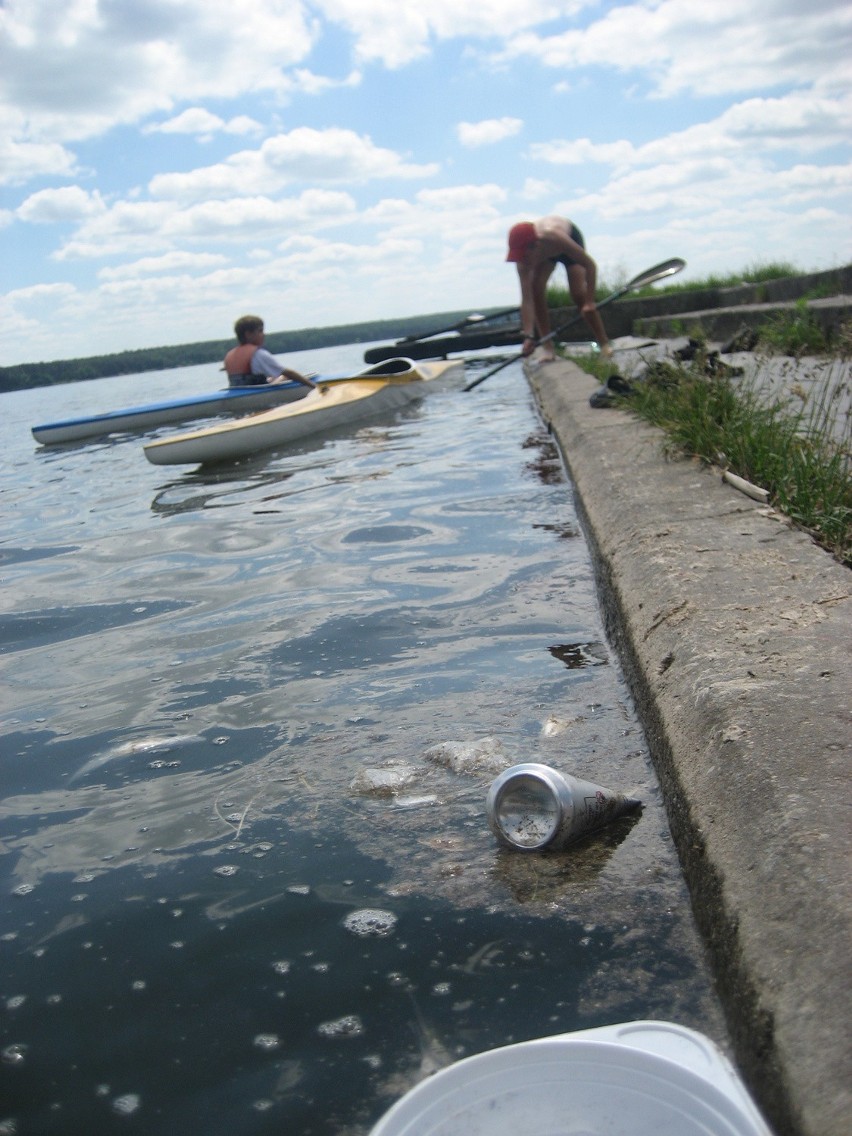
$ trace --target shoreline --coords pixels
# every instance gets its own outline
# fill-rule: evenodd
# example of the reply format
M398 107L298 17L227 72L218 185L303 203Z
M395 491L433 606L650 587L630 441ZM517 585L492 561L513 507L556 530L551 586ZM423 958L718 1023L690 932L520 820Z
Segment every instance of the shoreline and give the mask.
M706 943L738 1064L756 1100L779 1136L845 1136L852 1119L852 997L848 973L852 904L849 880L848 767L852 697L850 573L802 533L692 461L665 461L661 432L620 409L592 409L587 401L598 383L575 365L562 359L543 368L524 368L541 415L558 443L570 476L593 555L608 632L620 654L657 770L698 925Z

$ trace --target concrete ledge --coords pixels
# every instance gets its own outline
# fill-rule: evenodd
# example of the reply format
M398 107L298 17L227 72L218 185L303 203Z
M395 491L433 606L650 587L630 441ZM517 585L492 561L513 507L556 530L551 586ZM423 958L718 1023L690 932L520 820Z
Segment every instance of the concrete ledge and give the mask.
M849 970L852 917L849 810L852 574L769 511L689 461L665 462L659 432L620 410L591 408L587 399L597 384L572 363L560 361L527 373L544 418L563 450L594 552L610 633L623 659L659 774L699 925L707 943L740 1068L770 1122L782 1136L845 1136L852 1128L852 987Z
M701 331L711 339L722 341L732 338L743 325L758 331L767 321L787 312L793 314L797 309L797 301L784 301L688 311L677 315L669 314L636 319L633 324L635 334L661 338L692 334ZM852 320L852 296L838 296L830 298L806 301L808 311L829 338L839 331L843 324Z
M812 301L821 296L828 299L828 306L817 300L818 316L825 328L833 330L851 314L848 307L852 293L852 264L832 270L722 288L693 289L635 297L624 297L607 307L604 320L611 339L635 334L650 334L664 336L688 334L687 322L694 328L702 316L707 325L704 329L713 338L726 339L733 335L742 323L759 326L756 315L744 315L744 309L763 309L764 313L794 306L795 301L806 298ZM566 342L577 342L588 338L589 332L584 323L580 321L569 328L561 339ZM559 308L552 311L552 326L557 327L576 316L574 308ZM722 310L733 313L714 328L710 326L712 316Z

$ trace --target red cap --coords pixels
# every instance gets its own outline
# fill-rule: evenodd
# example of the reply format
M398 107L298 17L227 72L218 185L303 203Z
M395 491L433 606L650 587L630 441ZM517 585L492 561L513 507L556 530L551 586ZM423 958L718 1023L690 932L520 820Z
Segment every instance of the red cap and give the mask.
M508 252L506 260L510 262L517 262L523 260L528 250L538 239L534 225L530 222L519 222L509 230L508 239Z

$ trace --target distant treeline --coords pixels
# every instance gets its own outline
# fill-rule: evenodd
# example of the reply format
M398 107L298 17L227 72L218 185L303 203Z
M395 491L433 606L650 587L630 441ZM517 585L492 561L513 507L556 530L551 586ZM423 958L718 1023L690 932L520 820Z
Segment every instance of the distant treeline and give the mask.
M22 364L0 368L0 392L210 363L220 365L226 353L237 341L231 339L136 350L71 360ZM398 319L389 319L335 327L313 328L267 334L265 346L275 355L347 344L397 339L407 336L421 335L464 319L469 312L450 312Z

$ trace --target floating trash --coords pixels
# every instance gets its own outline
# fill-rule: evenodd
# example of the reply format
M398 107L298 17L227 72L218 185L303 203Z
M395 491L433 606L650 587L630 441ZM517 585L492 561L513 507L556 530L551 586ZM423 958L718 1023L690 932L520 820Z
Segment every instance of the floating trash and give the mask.
M505 765L506 755L501 739L491 736L487 736L474 741L460 742L444 742L429 748L423 755L425 759L433 764L445 767L458 774L470 773L495 772Z
M419 771L417 767L406 762L390 761L379 767L365 767L356 774L350 784L350 790L360 794L384 797L392 797L411 785L417 778Z
M559 849L617 818L641 807L641 802L597 785L559 772L544 764L525 763L508 768L491 783L486 801L486 810L491 827L500 842L510 847L528 851L552 850Z

